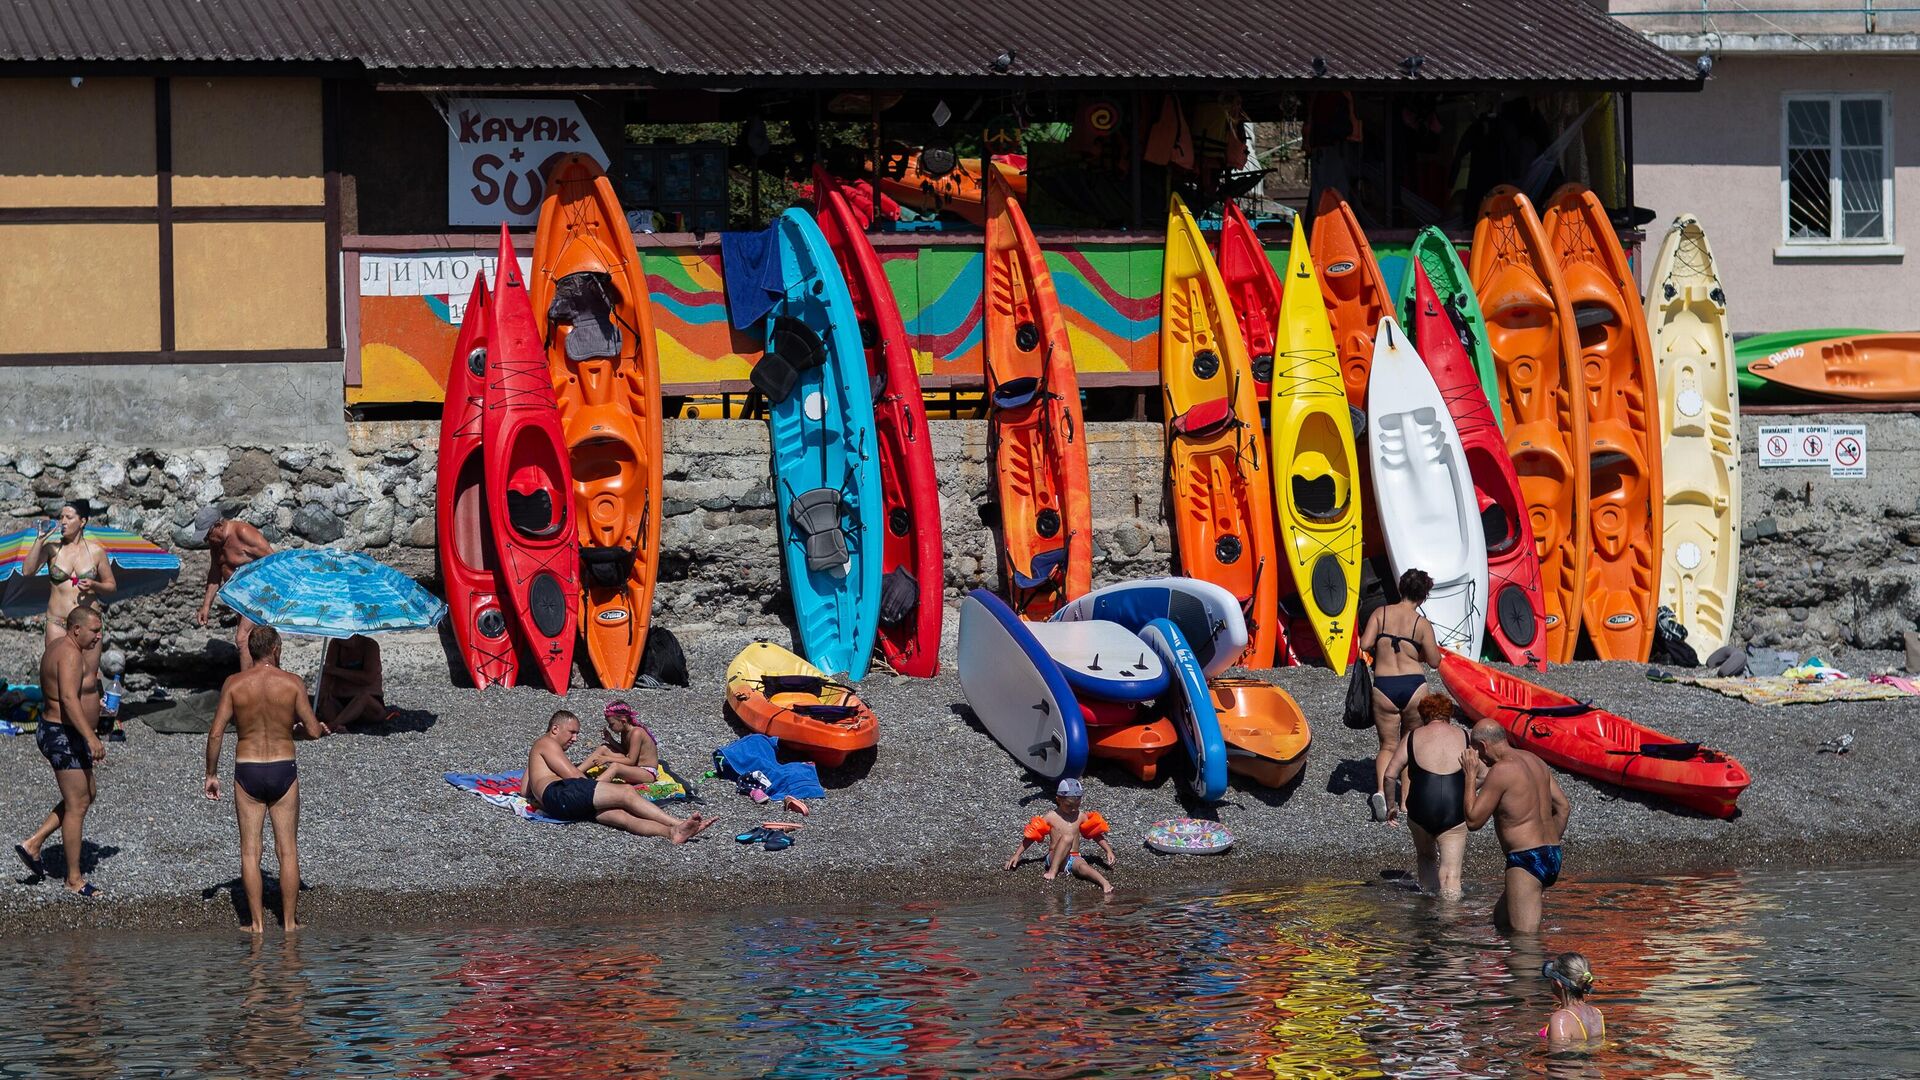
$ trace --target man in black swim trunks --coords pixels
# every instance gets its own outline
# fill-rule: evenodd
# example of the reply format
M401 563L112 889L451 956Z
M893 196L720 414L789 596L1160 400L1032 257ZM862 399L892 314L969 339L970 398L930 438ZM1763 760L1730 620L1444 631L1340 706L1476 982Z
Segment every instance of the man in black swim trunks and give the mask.
M1556 883L1561 867L1561 843L1571 806L1550 768L1535 755L1511 745L1506 729L1495 720L1480 720L1472 729L1469 748L1460 754L1464 776L1463 807L1468 828L1476 831L1492 819L1506 855L1505 889L1494 911L1495 924L1502 929L1531 934L1539 930L1544 890Z
M231 720L237 732L234 777L236 813L240 834L241 878L252 921L244 929L254 934L264 933L262 858L265 822L271 819L279 865L283 928L298 930L297 906L300 878L297 847L299 796L294 742L296 722L308 737L317 738L328 733L309 705L303 680L280 668L281 638L273 627L253 626L247 640L251 666L226 680L206 742L204 798L217 802L221 794L217 772L225 729Z
M36 880L46 874L39 857L43 846L55 831L61 832L66 865L65 884L69 892L90 900L102 892L85 878L81 869L84 821L95 795L93 765L106 757L106 747L97 734L101 690L98 665L88 662L104 636L103 617L99 610L83 603L69 612L65 634L50 643L42 658L40 675L44 704L34 740L53 770L61 797L37 831L15 847L16 854Z
M561 709L553 714L545 731L532 745L522 791L532 806L549 816L567 821L590 820L640 836L665 837L675 844L683 843L718 821L694 812L685 820L668 815L631 784L590 780L567 756L566 751L580 735L579 719L572 713Z

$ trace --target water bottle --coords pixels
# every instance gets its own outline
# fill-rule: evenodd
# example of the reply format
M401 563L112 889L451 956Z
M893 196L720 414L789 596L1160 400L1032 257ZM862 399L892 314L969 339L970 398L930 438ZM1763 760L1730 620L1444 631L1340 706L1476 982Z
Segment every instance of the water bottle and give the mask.
M120 709L123 692L123 681L121 675L113 675L104 688L100 715L104 719L116 717Z

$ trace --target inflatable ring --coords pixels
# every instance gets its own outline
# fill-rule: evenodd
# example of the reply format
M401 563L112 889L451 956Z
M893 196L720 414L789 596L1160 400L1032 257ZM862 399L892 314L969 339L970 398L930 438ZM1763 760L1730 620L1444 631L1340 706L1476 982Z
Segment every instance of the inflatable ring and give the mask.
M1147 847L1164 854L1207 855L1223 853L1235 843L1235 837L1226 827L1218 822L1187 818L1178 818L1155 822L1145 833L1144 841Z

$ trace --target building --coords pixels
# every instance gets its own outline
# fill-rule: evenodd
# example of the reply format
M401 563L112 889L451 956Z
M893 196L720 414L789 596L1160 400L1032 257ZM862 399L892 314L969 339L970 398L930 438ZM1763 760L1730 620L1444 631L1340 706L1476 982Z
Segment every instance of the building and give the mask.
M1612 0L1610 13L1671 54L1711 73L1700 94L1645 96L1636 101L1632 132L1636 201L1665 221L1682 211L1695 213L1706 227L1728 295L1735 334L1813 327L1910 328L1915 322L1909 301L1920 286L1920 272L1906 253L1920 233L1920 63L1920 8L1861 0L1784 0L1751 7L1732 0Z

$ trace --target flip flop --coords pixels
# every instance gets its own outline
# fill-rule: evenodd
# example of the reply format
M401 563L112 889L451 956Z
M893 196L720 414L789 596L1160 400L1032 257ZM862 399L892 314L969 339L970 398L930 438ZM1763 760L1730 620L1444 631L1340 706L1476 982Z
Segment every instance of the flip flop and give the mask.
M764 849L769 852L782 851L794 845L794 839L791 833L784 832L775 832L767 835L764 841Z
M801 823L770 821L761 823L760 828L769 832L798 830L804 827Z
M736 841L741 843L750 844L758 843L768 839L769 833L765 827L756 827L749 831L736 835Z
M809 816L810 810L807 804L796 796L789 795L784 797L783 804L784 808L803 817Z
M89 881L80 890L72 891L70 895L90 901L104 896L104 890Z
M15 844L14 849L16 854L36 880L46 876L43 864L26 850L22 844Z
M1387 804L1385 796L1381 793L1376 791L1369 796L1369 807L1372 820L1377 822L1386 820Z

